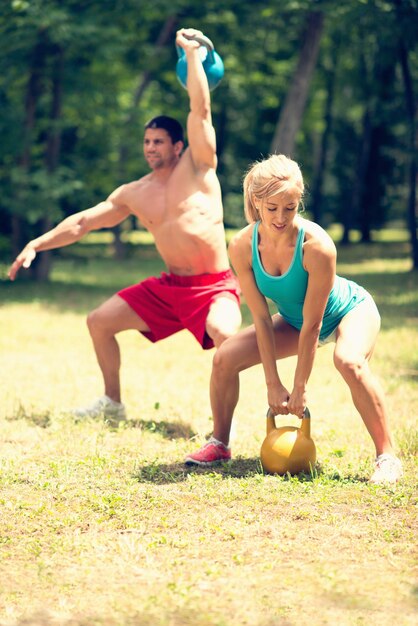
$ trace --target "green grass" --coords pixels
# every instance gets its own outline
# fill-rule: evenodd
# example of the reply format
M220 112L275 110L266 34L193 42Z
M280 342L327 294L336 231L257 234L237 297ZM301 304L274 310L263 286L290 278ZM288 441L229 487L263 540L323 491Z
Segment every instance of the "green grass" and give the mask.
M64 410L89 401L101 392L101 382L85 323L86 313L120 288L163 269L150 244L144 241L124 262L115 262L107 252L99 260L82 243L57 254L51 284L0 281L0 364L2 391L0 410L0 625L223 626L357 625L402 626L417 623L418 587L416 576L418 361L418 288L415 274L410 271L408 241L396 238L370 245L339 249L339 272L360 282L374 294L383 317L382 332L371 364L385 389L395 441L405 467L405 480L394 489L368 485L373 459L373 446L350 400L348 390L332 366L332 346L320 349L309 387L312 430L318 453L318 464L312 475L282 478L263 474L258 453L265 434L266 392L260 366L242 373L240 401L236 412L232 463L210 471L187 469L182 462L185 455L200 444L211 430L208 387L213 351L203 352L186 332L153 346L134 331L121 334L123 395L129 411L129 421L118 429L91 420L77 425ZM292 357L279 366L284 380L290 385L295 363ZM91 242L94 253L103 248L100 241ZM245 323L249 322L248 310L243 306Z

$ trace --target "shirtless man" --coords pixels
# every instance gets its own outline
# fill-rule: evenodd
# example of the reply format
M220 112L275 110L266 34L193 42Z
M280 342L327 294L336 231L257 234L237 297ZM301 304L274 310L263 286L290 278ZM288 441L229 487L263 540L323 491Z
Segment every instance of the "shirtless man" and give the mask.
M125 418L125 408L121 401L120 378L120 351L115 335L124 330L135 329L154 342L187 328L205 349L219 347L224 340L237 332L241 323L238 283L230 268L226 247L220 186L216 173L216 138L211 118L210 95L206 76L198 53L199 43L187 37L202 33L193 29L180 29L176 36L176 44L185 50L188 68L187 88L190 100L190 110L187 121L189 147L184 150L182 126L175 120L165 116L156 117L145 125L143 150L151 172L140 179L117 188L107 199L93 207L66 218L53 229L27 244L9 269L9 276L12 281L21 267L28 268L38 252L70 245L94 230L113 227L133 214L153 236L157 249L168 270L159 277L151 277L139 284L122 290L89 314L87 322L104 382L104 395L88 407L75 410L76 417L101 417L119 420Z

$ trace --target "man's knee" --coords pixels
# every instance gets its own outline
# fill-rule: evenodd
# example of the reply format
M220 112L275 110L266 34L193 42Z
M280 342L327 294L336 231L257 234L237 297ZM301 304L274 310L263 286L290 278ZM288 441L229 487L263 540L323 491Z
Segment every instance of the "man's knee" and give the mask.
M108 300L95 309L90 312L87 317L87 325L90 333L106 331L112 332L116 329L113 328L115 318L114 311L110 300Z
M103 326L104 318L103 314L101 315L100 307L93 310L88 314L86 322L90 333L94 332Z
M216 348L218 348L222 345L224 341L236 334L238 331L239 327L237 328L212 328L208 333L211 337L213 341Z

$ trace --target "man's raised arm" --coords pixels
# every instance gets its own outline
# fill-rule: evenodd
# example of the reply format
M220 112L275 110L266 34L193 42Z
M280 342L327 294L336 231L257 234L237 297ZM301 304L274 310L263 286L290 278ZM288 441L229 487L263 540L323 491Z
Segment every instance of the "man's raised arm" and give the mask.
M195 40L187 38L195 34L202 35L201 31L193 29L180 29L177 33L176 44L185 50L187 61L187 88L190 100L190 111L187 123L188 142L193 160L197 168L205 167L216 168L217 164L216 149L216 138L215 131L212 125L210 93L207 79L199 53L200 44Z

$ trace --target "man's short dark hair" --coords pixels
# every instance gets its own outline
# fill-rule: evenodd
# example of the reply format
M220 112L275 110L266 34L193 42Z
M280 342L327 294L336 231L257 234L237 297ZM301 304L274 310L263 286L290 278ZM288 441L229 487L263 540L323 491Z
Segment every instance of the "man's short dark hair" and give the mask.
M173 144L181 140L184 144L183 129L180 123L175 119L168 116L161 115L153 118L145 124L145 129L149 128L154 129L161 128L167 131L171 139Z

